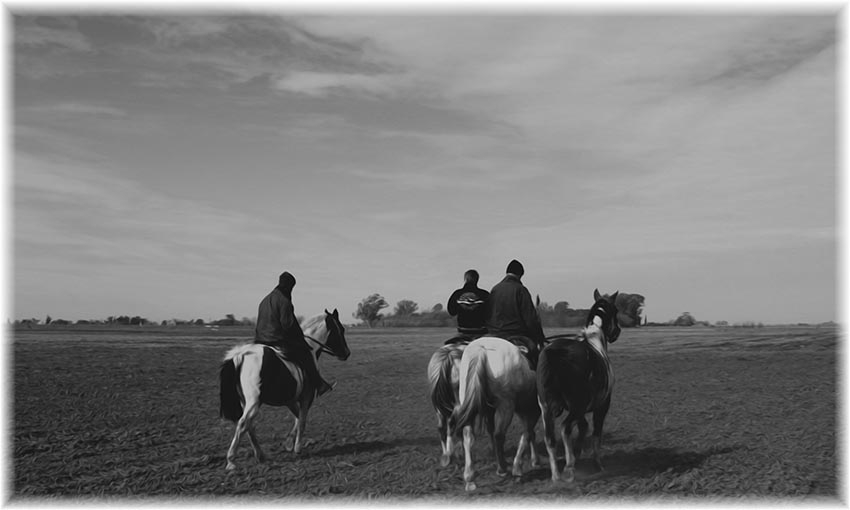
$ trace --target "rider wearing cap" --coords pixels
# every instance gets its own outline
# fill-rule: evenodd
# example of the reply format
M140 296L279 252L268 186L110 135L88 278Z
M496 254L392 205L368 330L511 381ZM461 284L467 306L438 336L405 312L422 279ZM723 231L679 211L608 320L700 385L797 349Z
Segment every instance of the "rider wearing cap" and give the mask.
M304 337L303 332L295 315L291 294L296 282L294 276L287 272L283 272L279 277L279 283L261 302L259 306L254 343L258 343L277 347L300 366L305 372L320 396L331 390L333 386L324 380L319 373L315 358Z

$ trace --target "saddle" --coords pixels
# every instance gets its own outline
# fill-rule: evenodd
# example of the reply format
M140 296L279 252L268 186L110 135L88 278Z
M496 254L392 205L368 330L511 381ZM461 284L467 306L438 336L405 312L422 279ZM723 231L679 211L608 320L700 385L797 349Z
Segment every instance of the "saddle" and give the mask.
M486 335L484 333L474 334L462 333L448 339L444 343L444 345L455 345L453 344L465 345L476 339Z
M529 362L531 369L536 371L537 363L541 347L534 341L530 338L520 335L508 337L506 340L517 346Z

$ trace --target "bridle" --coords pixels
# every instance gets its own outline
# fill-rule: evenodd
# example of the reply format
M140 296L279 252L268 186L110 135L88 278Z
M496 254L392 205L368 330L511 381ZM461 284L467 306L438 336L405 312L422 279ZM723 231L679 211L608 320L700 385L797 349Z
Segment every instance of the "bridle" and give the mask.
M588 318L588 325L591 321L592 317L597 316L602 319L603 325L607 322L610 324L610 331L606 331L604 327L602 328L604 332L607 342L611 343L617 340L619 335L616 314L611 318L611 311L605 307L597 304L592 310Z

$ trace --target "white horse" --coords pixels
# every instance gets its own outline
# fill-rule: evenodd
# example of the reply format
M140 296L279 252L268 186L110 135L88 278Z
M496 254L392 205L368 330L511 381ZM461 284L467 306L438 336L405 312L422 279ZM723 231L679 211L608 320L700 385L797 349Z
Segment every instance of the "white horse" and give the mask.
M474 440L473 425L478 417L479 425L482 420L490 436L497 461L497 475L507 476L507 464L504 453L505 435L515 413L523 420L525 429L520 438L513 464L512 474L520 477L522 473L522 455L529 444L532 467L538 466L538 457L534 446L535 434L534 429L540 414L536 399L536 381L535 372L530 360L525 357L529 348L518 346L504 339L493 337L482 337L470 343L463 352L459 369L459 404L452 416L451 425L452 430L463 429L465 464L463 475L467 492L475 489L471 452Z
M261 403L274 406L287 406L296 417L294 426L286 438L286 443L295 434L292 452L300 453L308 411L316 395L316 389L306 376L303 368L287 358L279 349L263 344L246 344L229 349L220 370L220 410L221 416L236 423L234 435L227 453L226 470L235 470L234 461L238 444L243 434L247 432L256 459L261 462L265 459L256 437L252 422L258 413ZM344 362L351 354L345 340L344 327L340 322L337 309L333 313L325 312L300 323L306 339L316 345L316 363L321 352L326 352Z
M458 402L459 384L459 367L462 354L466 346L466 343L449 343L439 348L430 359L427 371L429 380L431 401L437 417L437 422L442 448L441 464L444 468L450 464L453 447L453 435L448 426L448 421Z

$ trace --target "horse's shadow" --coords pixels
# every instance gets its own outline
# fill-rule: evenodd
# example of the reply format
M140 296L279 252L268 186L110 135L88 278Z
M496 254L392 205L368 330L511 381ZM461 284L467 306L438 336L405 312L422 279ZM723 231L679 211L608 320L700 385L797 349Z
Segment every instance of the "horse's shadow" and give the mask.
M435 438L427 437L418 437L414 438L398 438L387 441L376 440L344 443L316 450L311 449L302 451L302 456L322 458L356 454L371 453L403 447L410 446L433 446L436 442Z
M624 450L620 449L604 453L602 457L603 470L601 472L595 465L590 452L585 452L575 465L577 479L593 480L614 478L626 476L648 478L669 470L675 473L682 473L698 467L712 456L731 452L736 449L732 447L713 447L699 452L683 451L673 448L648 447L634 450ZM544 454L541 458L541 466L524 474L523 479L528 481L549 479L551 475L548 465L548 459ZM559 470L563 469L565 462L563 458L559 458L556 463Z

